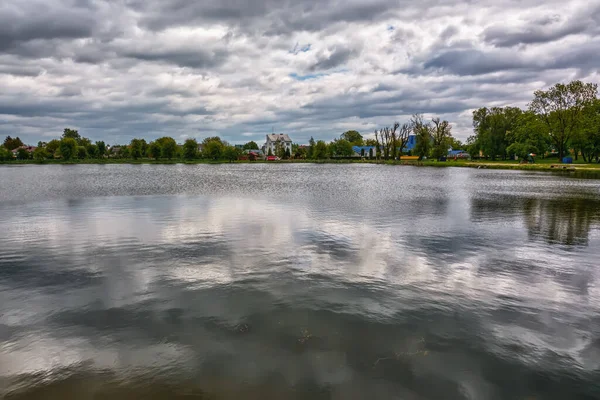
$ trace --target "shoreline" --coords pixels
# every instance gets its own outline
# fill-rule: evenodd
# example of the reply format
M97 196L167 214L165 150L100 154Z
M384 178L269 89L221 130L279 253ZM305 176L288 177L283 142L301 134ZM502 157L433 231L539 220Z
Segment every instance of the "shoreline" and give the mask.
M252 161L238 160L231 162L224 160L215 161L202 159L192 160L184 160L178 159L174 160L128 159L88 159L72 161L50 160L39 161L33 160L17 160L0 162L0 166L21 165L74 165L83 164L87 165L128 164L151 164L162 165L185 164L269 164L369 164L405 166L431 167L438 168L456 167L461 168L494 169L534 171L572 173L585 172L600 176L600 164L566 164L542 162L534 164L521 164L504 161L449 161L443 162L431 161L373 160L351 160L345 159L337 160L333 159L315 160L291 160L269 161L262 160Z

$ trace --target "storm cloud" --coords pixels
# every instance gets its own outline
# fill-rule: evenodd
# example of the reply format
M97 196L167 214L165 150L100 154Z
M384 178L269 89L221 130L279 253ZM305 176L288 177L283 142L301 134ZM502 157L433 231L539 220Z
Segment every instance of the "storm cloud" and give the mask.
M113 144L127 142L134 137L154 138L168 134L181 142L186 138L219 135L234 143L263 139L272 129L289 134L296 142L305 143L311 137L329 140L353 128L367 134L394 121L405 122L417 111L450 120L455 136L464 139L471 134L471 110L483 106L526 106L534 90L576 78L599 82L600 6L577 0L540 2L507 0L470 3L436 0L413 1L403 0L228 0L219 2L184 0L2 0L0 10L0 135L20 136L27 144L59 136L65 127L78 128L83 135Z

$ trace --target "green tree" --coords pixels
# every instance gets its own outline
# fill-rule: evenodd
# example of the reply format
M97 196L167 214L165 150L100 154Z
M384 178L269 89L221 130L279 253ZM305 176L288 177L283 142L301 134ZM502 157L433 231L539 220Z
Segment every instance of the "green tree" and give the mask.
M362 135L357 131L353 130L351 130L343 133L340 137L340 138L349 142L354 146L363 146L364 143Z
M291 157L291 152L289 148L286 148L284 156L284 159L290 159Z
M414 154L419 156L419 160L421 160L425 157L428 156L431 150L431 146L432 142L431 137L431 130L429 126L422 126L418 128L415 132L416 137L416 141L414 150Z
M60 142L59 150L63 160L70 160L76 156L77 147L77 143L75 139L70 137L66 137L68 138L63 138Z
M44 147L38 147L34 150L33 154L33 158L37 161L42 161L47 159L49 155L48 154Z
M279 141L278 140L275 144L275 155L281 159L283 159L285 156L285 146Z
M88 156L91 158L97 158L98 156L98 146L94 144L89 144L86 148Z
M98 150L97 154L99 158L101 158L105 156L107 150L106 145L104 141L96 141L96 145L98 149Z
M508 107L504 108L498 107L489 108L484 107L473 112L473 123L478 149L495 160L499 156L505 159L507 147L510 145L510 139L515 128L519 117L522 112L519 108L513 107Z
M223 147L223 158L224 158L230 161L228 162L234 162L232 161L237 160L241 152L239 149L234 146L228 145ZM211 143L215 143L217 142L213 142Z
M4 141L3 146L8 150L13 150L24 145L20 138L18 137L14 138L14 139L9 136L7 136Z
M510 156L514 154L522 158L527 158L530 153L543 156L549 148L550 140L547 127L538 115L531 111L527 111L520 114L517 120L508 136L508 143L510 143L506 150Z
M174 139L170 137L164 137L157 139L157 141L161 146L162 152L162 156L170 160L176 155L177 147L177 145Z
M268 148L268 152L267 156L273 156L273 153L271 147Z
M183 157L188 160L191 160L197 158L198 154L198 144L196 140L191 138L186 140L183 146Z
M121 146L118 151L118 157L122 159L129 159L131 156L131 151L129 147L127 146Z
M448 154L448 149L450 146L452 139L451 130L451 126L447 120L442 121L438 118L433 118L432 121L431 137L432 141L432 148L431 150L432 158L437 159Z
M154 141L149 144L148 151L148 156L157 160L160 158L162 151L161 144L156 141Z
M4 146L0 146L0 161L8 161L13 159L12 152L7 149Z
M211 140L205 143L204 144L203 155L208 158L212 160L217 160L223 157L224 153L225 147L221 140Z
M129 146L130 152L130 156L135 160L142 157L144 154L144 148L145 140L141 139L133 138L135 139L132 139Z
M78 132L78 131L73 129L65 128L63 132L62 139L72 138L73 139L79 144L81 137Z
M465 145L459 140L453 137L451 137L450 140L450 148L451 146L453 150L465 150Z
M353 144L347 140L345 139L336 139L329 145L331 146L333 151L336 156L345 157L353 156L351 155L354 153L352 148Z
M314 151L313 156L314 159L325 159L327 156L328 149L327 145L324 141L320 140L318 141L317 141L314 147Z
M581 117L578 127L573 137L572 142L576 157L580 152L584 162L591 162L595 159L597 163L600 150L600 100L596 98L596 100L584 108Z
M54 139L47 143L47 144L45 147L46 151L51 155L54 156L56 152L59 148L61 143L60 140Z
M378 145L377 140L373 139L366 139L365 141L365 145L368 146L374 146L376 147Z
M204 139L202 143L205 144L212 141L216 141L223 145L225 144L222 139L218 136L213 136L215 137L208 137Z
M316 144L314 139L311 135L311 137L309 141L309 145L307 151L307 158L311 159L315 158L314 156L315 148Z
M87 151L85 147L83 146L77 146L77 158L79 159L83 159L87 158Z
M90 139L83 137L82 136L78 142L78 145L81 146L85 147L87 149L88 146L92 144Z
M17 149L17 159L20 160L25 160L30 158L30 154L25 148L21 147Z
M251 141L244 144L243 149L246 150L258 150L259 148L256 142L252 141Z
M597 96L597 84L586 83L576 80L566 84L558 83L546 91L540 90L534 92L534 98L530 104L529 109L539 115L548 127L549 134L553 144L557 150L561 160L567 152L570 141L582 122L583 109L593 103Z
M303 147L297 146L296 147L294 153L294 158L300 159L304 159L307 158L307 150L306 146L301 146Z

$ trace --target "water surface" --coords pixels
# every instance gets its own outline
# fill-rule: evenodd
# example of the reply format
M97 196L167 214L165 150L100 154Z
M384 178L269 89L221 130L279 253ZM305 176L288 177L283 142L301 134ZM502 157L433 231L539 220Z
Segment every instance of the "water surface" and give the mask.
M273 399L600 399L600 187L597 181L518 171L424 168L370 165L232 165L65 165L0 167L0 397L23 399L140 398Z

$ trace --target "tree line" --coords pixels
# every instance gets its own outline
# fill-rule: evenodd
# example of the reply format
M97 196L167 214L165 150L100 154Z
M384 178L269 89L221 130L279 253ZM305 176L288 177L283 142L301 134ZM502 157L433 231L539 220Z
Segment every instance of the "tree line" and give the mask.
M103 141L93 142L89 139L80 135L77 130L66 128L63 132L61 138L52 140L48 142L40 142L33 152L29 152L18 137L14 138L8 136L0 148L0 162L14 159L12 151L17 149L16 158L20 160L33 159L37 161L59 158L63 160L75 160L113 158L118 159L134 159L149 158L154 160L165 159L169 160L178 159L192 160L203 158L214 160L227 160L232 161L238 159L244 149L258 149L258 145L253 141L246 143L241 149L224 141L218 136L205 138L200 144L194 139L188 139L180 147L172 137L162 137L148 143L145 139L137 138L132 139L128 145L117 145L110 147Z
M599 161L600 151L600 101L598 97L597 85L576 80L566 84L558 83L549 89L535 91L526 111L516 107L482 107L473 112L474 135L467 140L467 150L472 154L480 154L493 160L516 156L525 158L532 153L539 155L554 154L561 159L572 152L577 160L580 155L585 162Z

